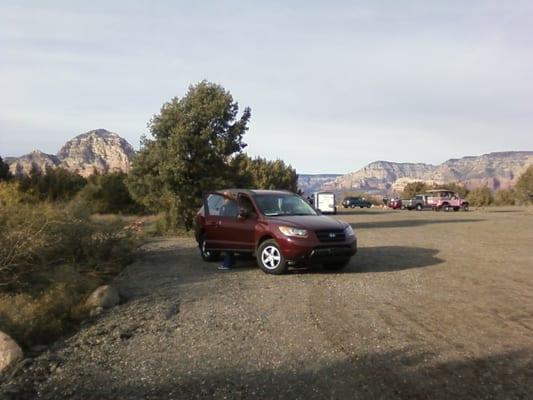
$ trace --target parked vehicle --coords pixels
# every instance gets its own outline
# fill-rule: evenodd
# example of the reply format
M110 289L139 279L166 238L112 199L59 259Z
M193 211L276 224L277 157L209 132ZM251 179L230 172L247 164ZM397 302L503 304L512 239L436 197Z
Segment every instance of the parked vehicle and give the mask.
M195 235L203 259L207 261L216 261L222 251L252 254L256 256L259 267L266 273L275 274L282 274L292 265L306 265L319 263L330 269L339 269L345 267L351 258L357 251L357 240L354 232L350 225L319 213L298 195L283 191L233 189L208 193L204 197L204 206L197 212Z
M421 211L426 208L430 208L431 210L432 206L428 203L428 197L430 197L426 194L420 194L411 199L406 199L402 200L402 208L410 210L414 210Z
M430 206L436 211L444 210L445 211L457 211L461 210L468 211L469 207L469 203L465 200L460 197L457 193L449 190L428 190L428 196L427 201Z
M416 195L415 198L408 200L403 200L402 204L404 208L411 210L415 209L419 211L427 208L436 211L444 210L445 211L458 211L461 209L468 212L469 207L469 203L463 199L455 192L447 190L430 190L425 194Z
M394 209L398 209L402 208L402 200L400 199L390 199L388 202L387 206L390 208Z
M363 208L370 208L372 204L370 204L372 203L364 198L358 197L347 197L342 201L342 206L345 208L354 208L358 207Z
M328 192L315 192L313 195L313 203L314 207L322 213L327 214L337 214L337 209L335 203L335 197L334 193Z

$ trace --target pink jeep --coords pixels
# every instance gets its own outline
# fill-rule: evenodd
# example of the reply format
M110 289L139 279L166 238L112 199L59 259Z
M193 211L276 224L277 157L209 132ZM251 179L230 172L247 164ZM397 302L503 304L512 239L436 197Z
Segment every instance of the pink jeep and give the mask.
M449 190L431 190L427 192L429 196L427 199L428 205L431 205L432 209L436 211L444 210L445 211L458 211L461 209L464 211L468 211L469 207L469 203L465 200L461 198L457 193Z

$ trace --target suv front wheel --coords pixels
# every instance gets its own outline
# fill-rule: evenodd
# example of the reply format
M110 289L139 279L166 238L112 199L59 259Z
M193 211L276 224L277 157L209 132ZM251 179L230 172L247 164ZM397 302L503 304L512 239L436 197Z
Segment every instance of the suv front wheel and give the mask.
M270 274L274 274L278 275L286 272L288 268L286 261L276 241L272 239L262 242L260 245L257 252L257 261L261 269L265 272Z

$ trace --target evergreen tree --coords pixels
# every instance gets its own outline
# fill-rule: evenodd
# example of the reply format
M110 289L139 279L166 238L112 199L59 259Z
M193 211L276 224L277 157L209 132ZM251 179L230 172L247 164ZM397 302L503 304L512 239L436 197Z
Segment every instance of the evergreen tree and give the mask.
M527 168L527 169L518 179L515 187L516 197L518 201L522 204L531 204L533 201L533 164Z
M134 159L132 170L127 183L135 200L155 211L164 211L172 225L183 225L187 230L192 227L195 213L201 205L202 193L207 190L223 187L230 182L231 166L229 165L232 156L239 154L246 145L242 140L247 128L251 113L250 108L245 108L242 116L238 118L239 107L229 92L219 85L205 81L190 87L186 95L181 98L176 97L164 104L159 114L155 115L149 124L149 129L154 139L144 139L138 156Z
M0 156L0 181L5 181L11 179L12 176L9 169L9 165L3 161L3 160Z
M267 189L290 190L288 191L297 192L297 184L298 176L295 170L291 166L286 164L281 160L270 161L260 157L252 158L244 154L240 154L232 160L231 165L233 170L234 182L233 186L246 188Z
M415 181L417 182L412 182L407 184L404 189L401 197L405 199L410 199L414 197L418 194L419 194L423 193L429 189L428 185L426 183L419 181Z

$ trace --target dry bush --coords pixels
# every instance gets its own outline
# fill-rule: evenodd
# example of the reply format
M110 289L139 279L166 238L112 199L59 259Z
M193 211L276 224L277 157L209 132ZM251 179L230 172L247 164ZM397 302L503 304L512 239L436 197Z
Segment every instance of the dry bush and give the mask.
M88 311L84 306L84 301L90 291L94 289L100 282L77 273L73 267L63 266L48 274L44 274L37 279L36 286L42 285L46 288L35 293L0 294L0 329L13 337L23 348L28 348L34 345L47 344L66 332L88 316Z
M26 201L17 190L14 184L0 184L0 261L0 288L8 286L12 288L25 284L31 274L37 269L41 270L58 263L70 263L78 265L90 265L94 266L110 264L125 265L130 259L132 250L136 242L135 232L125 229L122 221L118 219L113 222L92 222L86 204L73 202L67 205L50 204L39 202L35 203Z
M78 201L67 203L50 203L40 202L17 189L17 183L0 182L0 330L8 333L24 347L49 343L87 316L83 304L90 291L116 273L130 260L132 252L137 243L138 232L130 226L125 226L120 217L113 220L92 220L87 205Z

